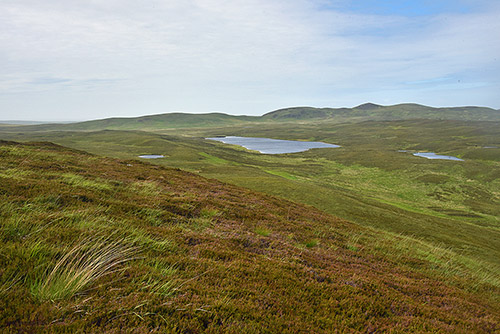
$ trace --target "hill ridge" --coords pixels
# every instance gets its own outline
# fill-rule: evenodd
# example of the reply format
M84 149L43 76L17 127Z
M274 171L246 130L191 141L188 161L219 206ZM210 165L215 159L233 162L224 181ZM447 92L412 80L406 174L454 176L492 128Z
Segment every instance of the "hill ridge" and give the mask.
M496 110L491 108L470 106L460 107L431 107L414 103L405 103L385 106L372 103L367 103L351 108L333 108L325 107L321 108L309 107L292 107L280 109L264 114L261 118L276 120L289 120L293 119L297 120L328 119L333 120L337 119L343 121L374 120L378 121L391 120L426 119L439 119L477 121L500 121L500 113Z
M196 114L180 112L167 113L134 117L116 117L65 124L10 125L0 125L0 130L11 131L22 131L23 129L35 131L43 131L68 130L83 131L109 129L116 130L154 130L184 128L204 128L218 126L231 126L269 122L318 121L327 120L341 122L375 121L421 119L457 120L476 121L500 121L500 111L491 108L470 106L458 107L431 107L414 103L405 103L385 106L368 102L352 108L312 107L308 106L283 108L266 113L260 116L231 115L219 112L215 112Z
M375 104L370 102L369 102L357 106L351 109L361 109L365 110L376 109L382 107L382 105Z

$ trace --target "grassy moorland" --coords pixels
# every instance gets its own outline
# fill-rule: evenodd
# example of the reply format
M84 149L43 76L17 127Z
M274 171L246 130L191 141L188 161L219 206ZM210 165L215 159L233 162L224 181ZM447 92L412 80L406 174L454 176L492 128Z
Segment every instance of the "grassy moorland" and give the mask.
M448 120L477 121L500 121L500 111L484 107L463 107L437 108L416 104L401 104L388 106L384 106L371 103L366 103L353 108L327 108L297 107L287 108L278 110L265 114L262 118L266 120L287 121L295 120L297 121L318 119L341 122L345 121L350 122L368 120L398 120L421 119Z
M226 127L166 130L161 133L120 131L74 132L67 131L51 132L3 132L2 137L17 140L48 140L67 146L102 155L130 159L142 154L163 154L167 158L152 161L156 164L188 170L202 175L314 206L324 211L362 225L423 240L436 246L448 248L460 255L482 264L495 275L499 275L500 239L499 223L500 211L500 187L499 148L486 148L500 145L500 124L496 122L482 122L419 120L405 120L340 124L323 122L246 125ZM202 139L214 135L237 135L306 140L319 140L342 145L336 149L319 149L301 153L281 155L263 155L240 148ZM464 162L432 160L411 156L411 151L427 150L463 157ZM397 152L403 149L409 152Z
M230 333L301 332L421 332L486 333L500 330L500 281L483 267L448 248L438 247L432 243L347 222L310 207L205 178L192 173L133 160L106 158L46 143L28 143L0 142L0 305L0 327L3 332L138 332ZM145 149L161 140L181 140L176 137L158 138L150 134L120 136L123 147L142 138ZM271 160L267 165L270 177L293 181L303 176L276 168ZM238 163L204 152L199 161L238 167ZM212 143L204 144L224 153L227 148ZM113 132L93 134L87 137L103 136L120 135ZM254 153L244 153L242 159L248 159Z
M165 129L208 128L219 127L246 126L258 124L301 123L314 121L318 122L347 123L370 121L407 120L422 119L472 121L500 121L500 110L483 107L476 107L472 106L466 107L438 108L415 104L403 104L387 106L382 106L371 103L367 103L353 108L329 108L295 107L276 110L260 116L235 116L222 113L192 114L179 112L126 118L111 118L66 124L46 124L28 125L0 124L0 131L4 129L11 131L29 132L38 131L88 131L111 130L125 130L160 131Z
M14 125L16 124L0 124L0 129L5 128L9 128L9 130L30 131L94 131L107 129L110 130L155 130L169 128L175 129L180 128L206 127L221 126L228 126L260 122L264 121L260 117L246 116L237 116L220 113L195 114L179 113L168 113L163 114L129 118L112 118L88 121L76 123L58 124Z
M281 332L289 323L290 331L368 331L372 328L400 331L488 332L498 330L500 294L500 124L497 110L471 107L438 109L415 105L380 106L368 104L350 109L287 108L258 117L238 117L219 114L197 115L177 114L96 121L73 124L0 127L0 139L23 141L48 141L98 155L124 159L128 162L105 159L55 146L4 144L15 153L5 155L0 175L3 186L2 228L9 249L26 248L37 257L41 244L47 253L29 265L31 255L26 254L22 270L12 269L21 263L15 252L1 254L7 269L1 273L0 290L6 300L17 292L42 321L26 322L21 307L3 324L13 330L70 330L87 323L87 316L65 318L75 301L95 298L92 291L111 287L117 269L118 291L138 291L136 283L145 285L142 297L151 308L121 309L108 319L99 303L93 305L98 324L94 330L118 331L115 319L127 318L125 326L135 324L143 330L198 331L256 332L268 327L271 332ZM459 304L472 298L488 312L489 326L464 324L465 308L457 307L451 327L424 323L425 316L412 314L407 325L400 323L401 318L369 313L363 320L353 315L364 310L361 302L341 316L325 311L339 301L339 285L323 286L326 277L357 268L354 275L374 284L371 295L389 281L368 271L383 272L386 264L411 276L418 275L426 284L408 283L425 295L429 285L440 284L460 293ZM295 154L266 155L203 138L230 135L323 141L343 146L335 149L317 149ZM213 255L219 269L210 275L213 264L204 257L195 265L176 266L192 259L191 246L200 248L195 258L208 247L187 240L185 236L210 243L209 249L231 250L231 274L221 274L228 262L224 255ZM253 286L238 294L236 284L218 282L215 276L233 281L249 263L255 263L252 276L244 271ZM309 253L303 265L322 277L320 287L293 274L306 269L289 264ZM429 160L411 155L422 150L461 157L464 161ZM233 237L253 247L263 242L266 251L256 251L251 261ZM174 175L184 175L184 189L159 182ZM201 279L201 290L189 290L187 299L180 299L177 286L188 287ZM149 161L154 166L136 161L140 154L163 154L166 158ZM76 217L76 228L53 222L52 217L67 217ZM222 187L229 198L210 199L214 194L203 188ZM276 276L284 276L274 292L257 288L268 284ZM45 245L46 234L32 238L40 228L53 234L53 244ZM221 299L231 307L226 309L217 302L214 285L220 287ZM146 278L131 280L138 262ZM81 201L71 202L68 194L85 191ZM228 185L236 185L278 197L267 197ZM137 181L126 173L138 169L145 172ZM159 294L171 308L158 310ZM17 189L32 189L19 201L11 199L24 192ZM220 305L223 311L191 306ZM301 295L297 303L291 297L304 289L310 292ZM56 204L37 203L48 195ZM255 300L267 300L265 308L258 308ZM291 210L303 224L292 223ZM313 206L324 213L282 199ZM404 304L414 299L413 295L397 301ZM256 207L251 197L267 203ZM370 263L361 265L346 254ZM47 327L48 320L66 319ZM66 309L66 313L54 313L53 307ZM62 203L58 186L67 195ZM80 215L79 206L92 208ZM194 174L225 182L207 181ZM410 308L418 311L423 306L417 303ZM30 226L41 220L49 225ZM164 168L180 168L193 174ZM258 312L267 316L257 321ZM158 317L168 320L157 325ZM352 222L341 221L327 213ZM347 316L357 320L344 322ZM209 287L204 277L211 277ZM245 293L252 301L245 303ZM165 241L164 247L154 244Z

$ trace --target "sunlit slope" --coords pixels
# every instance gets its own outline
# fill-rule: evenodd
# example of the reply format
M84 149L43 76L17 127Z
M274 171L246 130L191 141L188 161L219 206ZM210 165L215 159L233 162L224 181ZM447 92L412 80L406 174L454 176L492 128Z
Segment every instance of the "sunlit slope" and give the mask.
M26 126L2 125L1 128L18 131L42 131L65 130L76 130L83 131L108 129L119 130L153 130L173 128L191 128L235 125L250 122L260 121L259 117L243 116L236 116L219 113L198 114L178 113L169 113L163 114L138 117L122 118L111 118L67 124L46 124Z
M155 131L169 129L179 129L238 126L250 126L256 123L261 124L298 123L311 122L315 123L328 121L337 123L348 122L395 120L429 119L438 120L485 121L500 121L500 111L484 107L470 107L436 108L415 104L402 104L390 106L383 106L369 103L352 108L330 108L294 107L282 109L270 112L262 116L237 116L220 113L192 114L186 113L170 113L138 117L122 118L111 118L67 124L60 124L18 125L0 124L0 130L7 131L92 131L109 129L110 130L136 130Z
M206 176L311 205L330 213L363 225L423 239L433 244L448 247L455 251L499 272L500 242L499 226L500 212L500 183L499 149L483 147L498 145L500 125L493 122L431 121L414 121L369 122L353 124L334 124L300 125L246 126L191 131L191 137L186 136L186 131L178 131L183 136L124 131L102 131L86 133L72 132L21 134L10 137L16 140L50 140L65 145L103 155L124 158L134 158L142 154L161 154L166 157L153 163L190 170ZM287 155L262 155L242 148L204 140L203 136L238 135L271 137L284 139L319 140L342 145L339 149L322 149ZM401 153L400 149L415 151L426 148L435 152L463 157L465 162L430 160L412 156L411 152Z
M0 327L2 332L121 332L133 329L137 332L303 332L325 333L376 330L381 331L483 333L499 331L499 282L471 264L462 267L453 252L408 238L369 229L335 218L312 208L208 179L186 172L143 163L137 160L119 160L104 158L46 143L23 144L0 142Z
M500 111L491 108L470 106L470 107L435 108L416 104L401 104L389 106L384 106L368 103L352 108L324 108L302 107L294 107L277 110L263 115L262 118L266 120L295 121L320 120L354 121L365 120L395 120L418 119L453 120L482 121L500 121Z

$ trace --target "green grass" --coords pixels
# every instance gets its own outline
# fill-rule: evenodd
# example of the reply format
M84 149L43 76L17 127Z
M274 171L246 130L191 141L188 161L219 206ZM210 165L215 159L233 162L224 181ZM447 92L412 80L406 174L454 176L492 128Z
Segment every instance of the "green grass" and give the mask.
M296 180L297 178L295 176L283 171L276 171L270 170L266 170L264 171L270 174L282 177L289 180Z
M271 231L269 229L261 227L258 227L254 229L255 233L261 236L268 237L271 233Z
M99 180L90 180L86 179L82 176L69 173L67 173L62 175L63 181L64 182L70 185L77 187L81 187L104 191L111 190L111 186L107 185L105 181Z
M14 168L10 168L8 169L7 169L0 171L0 177L5 178L22 179L27 176L28 176L28 172L19 170Z
M181 130L180 134L191 133L193 137L134 132L109 131L81 134L76 133L58 134L30 134L37 139L59 139L60 143L106 155L129 159L150 151L168 151L169 158L154 162L165 166L178 167L231 183L308 204L357 223L397 233L417 236L438 244L443 244L495 265L500 253L483 246L489 244L497 245L500 200L499 163L490 156L491 149L482 149L486 145L494 145L498 140L498 122L472 122L415 120L411 121L371 122L348 124L309 123L297 124L280 124L210 129ZM296 154L272 156L253 153L246 150L204 140L199 138L221 134L276 137L290 139L306 138L342 144L342 148L314 150ZM486 152L480 159L469 159L462 163L430 160L414 157L409 153L398 153L399 149L427 149L442 153L466 156ZM464 230L458 235L450 234L451 227L458 225ZM150 185L151 198L155 197L154 185ZM149 219L156 220L154 214ZM480 235L478 239L470 237Z
M177 271L176 266L168 264L158 260L152 260L150 263L144 262L149 268L148 273L135 283L139 285L141 290L143 290L149 293L157 294L163 297L167 297L172 296L179 287L179 283L175 282L175 275Z
M283 125L182 130L161 134L125 131L1 134L7 138L49 139L79 149L130 160L102 158L48 144L17 145L5 143L0 146L0 307L3 311L0 324L7 331L68 331L83 328L89 331L111 330L118 320L145 333L157 328L167 331L213 332L219 329L255 332L264 326L275 332L317 331L362 331L371 325L380 330L431 332L447 331L492 332L498 328L499 282L499 160L493 150L481 147L498 143L497 122L415 121ZM32 294L32 286L42 286L57 263L79 241L96 234L110 235L113 242L126 239L126 245L140 249L143 259L131 261L53 303ZM263 155L201 139L215 134L265 136L277 138L322 140L343 145L338 149L321 149L289 155ZM400 149L427 150L464 157L466 162L432 161L396 151ZM132 159L147 152L164 152L169 158L147 163ZM230 185L239 185L279 197L270 197ZM27 312L39 314L37 322L24 320ZM310 207L353 221L345 222ZM227 182L203 179L195 173ZM193 174L163 166L187 169ZM64 290L58 282L54 291Z
M199 154L204 157L205 157L207 162L211 164L217 165L221 165L228 164L229 162L223 159L216 157L204 152L200 152Z
M159 331L230 332L234 329L253 332L265 327L274 332L295 332L302 330L327 333L336 330L361 331L370 324L382 330L391 328L400 331L436 331L469 329L474 332L486 332L497 327L499 282L495 270L445 247L440 248L427 241L359 226L333 217L312 208L207 179L179 170L167 169L147 163L100 158L49 145L22 145L4 144L0 168L7 166L28 172L35 169L38 173L26 173L25 179L3 178L0 184L1 207L0 290L0 328L6 332L106 331L132 327L143 332ZM58 166L44 156L45 151L49 155L58 155ZM110 188L102 189L85 185L105 184ZM76 182L66 182L68 173ZM37 314L36 320L28 314Z
M305 245L307 248L312 248L318 246L319 242L317 239L313 239L308 241L305 243Z

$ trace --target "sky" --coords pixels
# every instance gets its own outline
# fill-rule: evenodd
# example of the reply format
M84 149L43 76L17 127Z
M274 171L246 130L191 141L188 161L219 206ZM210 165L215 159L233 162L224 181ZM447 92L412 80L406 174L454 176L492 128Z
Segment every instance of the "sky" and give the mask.
M453 106L476 105L500 109L500 0L185 0L1 0L0 5L0 120L74 121L112 117L129 117L178 111L193 113L220 112L237 115L260 115L273 110L290 106L351 107L367 102L388 105L410 102L434 106Z

